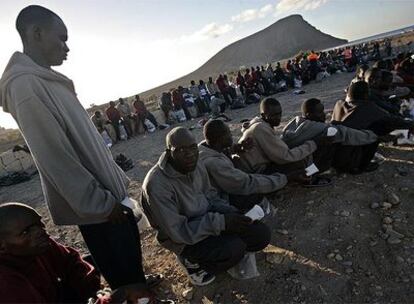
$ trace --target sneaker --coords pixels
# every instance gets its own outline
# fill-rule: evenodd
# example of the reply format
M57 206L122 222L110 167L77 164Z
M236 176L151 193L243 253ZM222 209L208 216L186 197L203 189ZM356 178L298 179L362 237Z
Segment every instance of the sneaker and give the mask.
M198 263L193 263L188 260L188 259L177 256L177 259L178 263L182 265L185 269L191 283L196 286L205 286L209 284L215 280L215 275L209 273L201 268Z

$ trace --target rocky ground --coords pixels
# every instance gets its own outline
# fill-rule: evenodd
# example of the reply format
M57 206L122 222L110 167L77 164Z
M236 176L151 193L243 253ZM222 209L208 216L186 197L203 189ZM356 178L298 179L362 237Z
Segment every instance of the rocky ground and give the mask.
M387 158L378 171L357 176L337 175L333 177L335 183L331 187L312 190L289 186L278 193L272 201L276 213L266 220L273 232L271 244L262 252L257 255L257 263L260 276L252 280L238 281L225 274L220 275L211 285L201 288L192 288L173 255L160 247L154 239L154 234L151 230L142 234L145 267L148 272L162 272L165 276L165 281L158 289L159 295L175 298L181 303L395 303L411 303L414 299L414 208L411 204L414 198L414 184L413 147L381 146L380 152ZM122 153L133 159L135 167L127 173L133 181L129 190L132 197L139 199L140 186L147 171L154 165L164 148L164 139L168 129L151 134L137 137L113 146L113 154ZM28 182L0 189L0 202L19 201L35 207L44 217L48 229L54 237L67 244L87 252L77 227L56 227L50 221L41 191L39 178L37 176ZM284 112L284 122L299 113L301 101L311 97L318 97L324 101L327 110L332 109L334 102L344 96L343 90L352 78L352 74L337 74L321 83L305 86L305 95L293 95L291 91L276 95L281 102ZM252 105L244 109L229 112L233 120L230 125L235 137L240 136L240 120L257 115L258 105ZM198 139L202 138L201 129L195 128L193 132ZM196 120L185 124L189 126L196 125Z

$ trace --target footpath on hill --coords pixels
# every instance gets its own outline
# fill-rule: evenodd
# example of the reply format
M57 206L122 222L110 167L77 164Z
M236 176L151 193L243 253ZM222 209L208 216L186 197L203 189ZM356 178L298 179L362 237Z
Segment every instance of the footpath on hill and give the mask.
M334 184L330 187L313 190L289 186L278 193L272 202L276 212L267 222L272 230L272 240L270 246L256 256L260 276L252 280L236 281L226 274L220 275L211 285L201 288L192 288L185 275L172 254L161 248L154 239L154 234L151 230L142 235L145 266L147 272L162 272L165 276L165 281L159 288L160 295L174 297L181 303L373 303L411 303L414 298L414 207L412 203L414 196L414 151L412 147L380 146L380 152L387 158L378 171L357 176L345 175L333 176ZM113 154L123 153L134 161L135 167L127 173L133 181L129 190L132 197L139 199L141 182L150 168L155 164L165 147L165 136L168 130L163 130L155 133L137 137L112 147ZM37 176L30 181L9 187L0 188L1 201L19 201L35 207L44 217L48 229L54 237L67 244L87 252L77 227L57 227L50 222ZM283 104L283 123L299 113L301 102L307 98L318 97L323 101L327 110L331 110L336 100L344 97L344 89L354 75L348 74L337 74L320 83L311 84L303 88L307 94L294 96L291 91L274 96ZM232 120L230 126L235 138L240 136L240 119L249 119L257 114L258 105L251 105L246 108L228 112ZM201 128L193 131L199 141L202 137ZM195 120L183 124L189 127L197 124Z

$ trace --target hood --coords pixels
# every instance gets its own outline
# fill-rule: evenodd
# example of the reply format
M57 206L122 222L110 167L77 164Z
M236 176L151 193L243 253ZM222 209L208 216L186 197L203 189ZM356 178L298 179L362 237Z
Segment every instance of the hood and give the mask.
M289 147L294 147L299 145L303 143L304 141L309 140L323 133L323 132L330 126L322 122L311 121L300 116L297 116L287 123L287 124L284 128L282 134L282 138Z
M207 158L212 158L210 157L219 158L220 158L226 155L217 151L208 147L205 140L204 140L198 144L199 149L199 156L201 161L205 160Z
M53 82L58 82L62 84L75 93L73 82L68 78L62 74L57 72L52 69L48 69L40 66L36 63L28 56L20 52L15 52L12 56L7 65L0 80L0 105L5 112L9 112L9 108L10 98L8 92L8 88L10 83L15 79L21 76L26 75L33 75L42 79Z
M243 123L241 131L243 133L248 129L252 127L253 125L264 122L262 118L258 116L257 116L254 118L249 122L247 122Z

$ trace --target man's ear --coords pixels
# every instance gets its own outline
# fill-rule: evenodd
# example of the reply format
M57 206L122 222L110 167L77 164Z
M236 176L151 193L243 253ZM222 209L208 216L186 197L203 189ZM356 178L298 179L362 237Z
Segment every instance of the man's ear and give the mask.
M28 35L32 36L32 39L35 41L41 41L42 37L43 31L38 25L33 25L29 28L28 33Z

